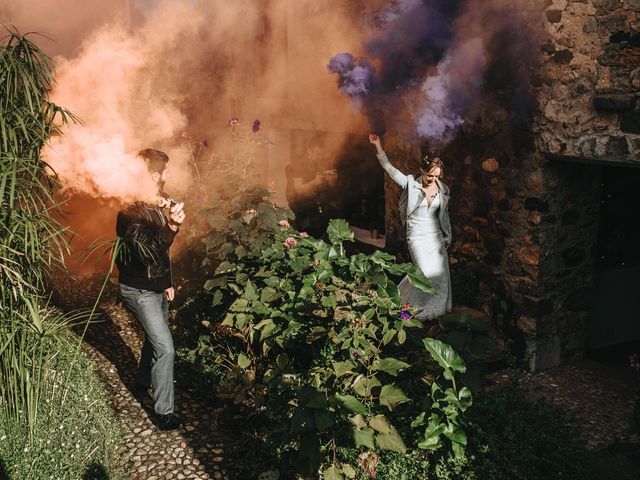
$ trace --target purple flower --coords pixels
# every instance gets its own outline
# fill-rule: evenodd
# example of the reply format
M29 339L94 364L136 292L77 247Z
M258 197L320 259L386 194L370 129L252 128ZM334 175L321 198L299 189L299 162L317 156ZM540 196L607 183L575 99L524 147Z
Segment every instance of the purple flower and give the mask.
M207 138L204 138L201 142L202 146L207 147L209 143Z
M411 314L409 311L405 310L404 310L402 311L401 311L399 316L401 320L408 320L411 318Z
M356 359L360 357L359 353L356 351L358 350L352 349L351 352L352 357Z
M252 126L252 130L254 133L258 133L261 129L261 121L257 119L253 122Z

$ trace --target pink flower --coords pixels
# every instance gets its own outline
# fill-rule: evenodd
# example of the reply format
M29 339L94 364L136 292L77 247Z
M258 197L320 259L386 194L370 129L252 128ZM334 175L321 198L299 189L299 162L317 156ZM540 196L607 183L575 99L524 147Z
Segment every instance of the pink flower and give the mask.
M299 235L300 238L308 238L309 236L310 235L306 232L300 232Z
M283 228L290 228L290 225L288 221L286 220L280 220L278 223L279 226Z
M230 127L235 127L239 125L239 121L237 117L232 117L229 121L228 123Z
M289 237L283 242L286 248L291 248L297 245L297 243L296 239L292 237Z
M252 208L248 210L246 210L246 212L247 214L254 215L257 213L256 209Z

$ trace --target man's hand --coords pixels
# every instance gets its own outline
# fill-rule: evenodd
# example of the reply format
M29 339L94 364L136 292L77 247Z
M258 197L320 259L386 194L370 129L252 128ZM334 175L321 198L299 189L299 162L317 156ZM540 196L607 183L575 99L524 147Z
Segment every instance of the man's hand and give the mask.
M165 289L164 293L169 301L173 301L175 297L175 291L173 287L172 287Z
M170 213L170 221L169 225L172 230L177 230L178 226L182 224L185 218L185 214L183 209L184 205L184 201L176 204L171 208Z

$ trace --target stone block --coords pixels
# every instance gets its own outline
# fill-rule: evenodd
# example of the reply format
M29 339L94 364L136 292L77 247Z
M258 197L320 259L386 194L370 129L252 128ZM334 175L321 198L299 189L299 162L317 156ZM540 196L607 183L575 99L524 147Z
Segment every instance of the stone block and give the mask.
M597 95L593 97L593 104L595 109L601 111L624 111L632 109L635 103L636 97L634 94L609 94L607 95Z
M516 255L519 261L524 264L531 266L535 266L539 265L540 261L540 249L536 246L531 247L525 247L521 248L516 251Z
M599 19L599 24L611 33L620 31L624 30L627 18L626 15L607 15L609 16L604 16Z
M606 147L606 154L613 156L623 156L628 154L629 150L627 141L626 137L622 136L609 136L607 140Z
M619 46L614 44L609 44L604 47L602 54L597 57L597 60L600 65L607 66L614 66L618 65L619 60L620 56Z
M619 59L619 64L623 67L631 68L635 68L640 67L640 52L638 48L624 48L621 52Z
M561 352L561 344L559 336L555 335L550 337L536 338L526 338L526 357L529 369L533 372L548 369L560 365L562 357Z
M498 161L494 158L490 158L485 160L482 162L482 169L490 173L496 172L498 170L499 166L499 165Z
M552 9L545 12L547 20L551 23L558 23L561 21L562 17L562 10Z
M573 52L571 50L567 49L563 49L561 50L557 50L552 56L554 61L559 64L569 64L573 58L574 56Z
M594 17L589 17L585 22L584 26L583 27L583 32L589 34L597 32L599 25L597 19Z
M628 9L629 8L633 10L640 11L640 0L627 0L628 5Z

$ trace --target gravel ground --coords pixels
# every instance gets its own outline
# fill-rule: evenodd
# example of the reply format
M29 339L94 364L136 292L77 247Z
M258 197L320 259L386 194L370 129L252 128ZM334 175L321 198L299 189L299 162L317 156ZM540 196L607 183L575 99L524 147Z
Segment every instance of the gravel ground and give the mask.
M125 439L121 449L122 459L131 479L223 479L234 478L227 464L225 449L232 448L233 440L228 434L224 435L218 427L222 411L207 393L178 384L176 388L176 409L187 421L184 431L160 432L150 420L151 408L140 404L130 393L144 333L134 318L120 305L116 303L116 286L110 283L105 288L97 321L88 328L85 337L85 349L111 396L114 409L125 433ZM496 385L514 380L534 393L567 410L586 445L602 458L603 479L616 478L620 480L640 477L640 466L636 462L640 438L632 433L632 414L640 389L640 379L620 371L585 359L532 375L522 370L509 369L490 374L488 382ZM56 299L65 309L88 308L100 289L100 278L73 279L65 276L56 282ZM622 469L613 476L612 465ZM633 457L631 463L625 467L627 460Z

